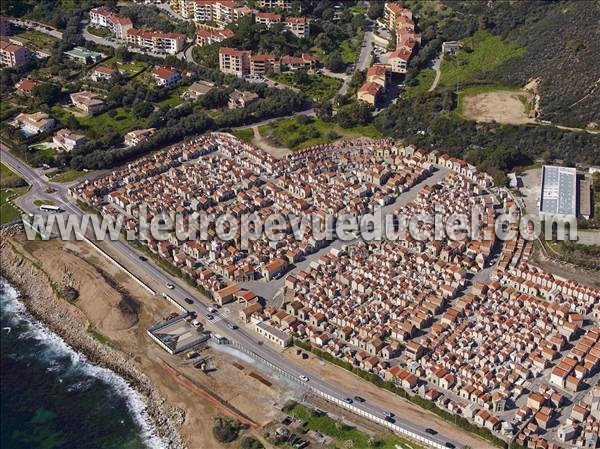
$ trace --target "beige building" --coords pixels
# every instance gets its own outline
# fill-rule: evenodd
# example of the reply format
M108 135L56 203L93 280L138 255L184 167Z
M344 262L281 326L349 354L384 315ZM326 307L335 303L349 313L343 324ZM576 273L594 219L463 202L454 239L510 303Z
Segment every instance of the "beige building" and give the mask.
M103 99L97 94L93 92L89 91L80 91L82 92L73 93L69 96L74 106L84 112L90 115L96 114L102 111L105 107L105 103Z
M17 116L15 120L17 124L21 127L21 130L30 135L36 134L54 129L56 123L54 118L43 112L37 112L32 114L22 113Z
M134 146L142 142L152 136L156 132L156 128L150 128L146 129L133 130L125 135L124 140L125 145L130 146Z
M246 107L246 106L259 98L258 94L253 92L245 91L240 91L236 89L230 94L228 104L228 109L240 109Z
M27 62L33 58L32 52L26 47L22 45L18 45L9 40L2 39L0 42L0 63L2 66L13 67L17 67Z
M242 77L250 73L250 60L251 52L227 47L223 47L219 49L219 68L222 73L234 75L238 77Z
M216 0L195 0L193 7L193 20L199 22L215 22L221 27L234 22L245 16L249 16L252 14L252 10L241 2L228 0L214 1Z
M287 17L285 20L285 28L299 38L307 38L310 34L310 22L308 18L304 17Z
M156 53L164 53L174 55L182 50L185 42L185 35L177 33L147 32L134 28L132 28L127 31L127 45L134 46Z
M368 81L359 88L357 95L357 99L365 102L371 105L376 106L379 100L381 94L383 90L383 86L377 83Z
M292 6L292 0L257 0L256 3L257 7L265 9L279 9L287 11L291 10Z
M197 33L197 44L200 46L205 46L220 42L226 39L233 37L234 35L233 31L225 28L221 29L199 29Z
M392 73L397 73L404 74L407 72L408 64L412 53L404 49L398 49L388 54L388 64L390 65Z
M284 332L274 327L263 321L258 323L254 324L254 329L259 335L281 347L286 347L291 345L292 340L291 336Z
M53 141L57 147L65 151L69 152L78 147L86 143L86 137L83 135L75 133L65 128L58 131L53 137Z

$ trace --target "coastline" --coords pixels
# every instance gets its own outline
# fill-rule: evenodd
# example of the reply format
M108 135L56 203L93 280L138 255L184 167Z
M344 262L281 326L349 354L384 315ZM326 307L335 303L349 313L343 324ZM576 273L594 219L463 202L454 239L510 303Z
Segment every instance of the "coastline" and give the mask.
M95 339L88 331L89 322L82 311L57 295L47 274L33 261L18 252L11 242L11 236L20 231L20 225L0 230L0 257L2 261L0 268L0 274L12 284L21 294L20 299L30 315L64 340L67 345L84 355L90 363L107 369L119 376L134 390L138 393L145 405L144 413L152 423L157 434L167 449L186 449L180 434L180 429L186 415L182 409L169 405L155 386L136 364L132 355L108 346Z

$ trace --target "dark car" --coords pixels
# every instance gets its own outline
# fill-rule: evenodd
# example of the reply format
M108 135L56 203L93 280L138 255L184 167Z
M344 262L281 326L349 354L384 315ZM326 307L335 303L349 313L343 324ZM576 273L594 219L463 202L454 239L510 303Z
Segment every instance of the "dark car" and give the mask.
M446 442L445 445L446 447L451 449L455 449L456 446L452 443L450 442Z
M207 314L206 317L208 320L213 320L214 318L214 316L210 314Z
M139 260L141 261L145 261L143 262L147 261L147 258L144 256L139 256Z
M431 435L436 435L438 432L433 429L429 428L427 428L426 427L425 432Z
M186 303L191 305L192 304L195 302L190 298L186 298L188 297L184 298L184 299Z
M359 396L354 396L354 400L358 402L365 402L365 399Z
M350 398L345 398L344 401L345 402L348 404L352 404L353 400Z

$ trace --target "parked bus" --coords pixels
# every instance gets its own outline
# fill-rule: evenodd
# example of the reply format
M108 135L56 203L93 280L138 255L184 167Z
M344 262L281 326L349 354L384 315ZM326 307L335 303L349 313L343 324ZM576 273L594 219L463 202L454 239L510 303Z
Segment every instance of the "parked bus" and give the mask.
M40 210L45 211L58 213L63 211L62 210L60 207L52 205L43 204L40 206Z

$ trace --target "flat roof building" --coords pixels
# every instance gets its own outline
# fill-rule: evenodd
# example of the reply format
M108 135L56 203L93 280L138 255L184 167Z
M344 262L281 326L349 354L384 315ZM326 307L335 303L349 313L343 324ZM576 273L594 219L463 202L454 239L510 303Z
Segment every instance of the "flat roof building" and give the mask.
M561 217L576 216L577 212L577 177L575 168L554 166L544 166L542 171L540 205L540 216L554 216Z

